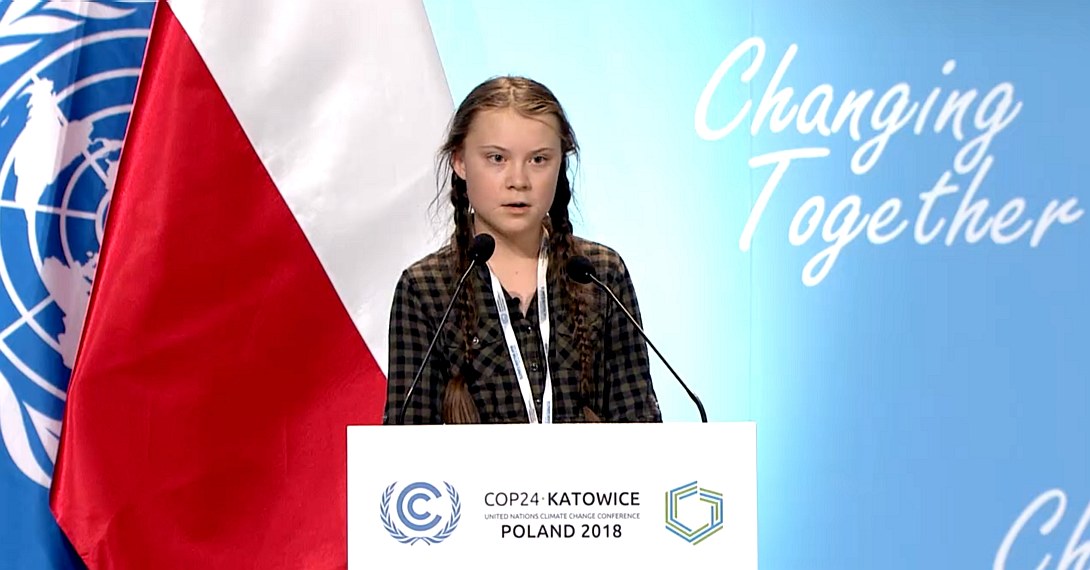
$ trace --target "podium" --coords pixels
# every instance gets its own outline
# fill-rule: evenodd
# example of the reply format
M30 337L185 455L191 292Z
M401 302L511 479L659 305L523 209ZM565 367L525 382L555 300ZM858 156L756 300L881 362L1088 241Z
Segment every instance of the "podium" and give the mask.
M752 423L666 423L658 424L453 425L431 426L348 426L347 431L347 541L349 570L371 568L430 569L443 567L510 568L725 568L748 570L757 569L756 425Z

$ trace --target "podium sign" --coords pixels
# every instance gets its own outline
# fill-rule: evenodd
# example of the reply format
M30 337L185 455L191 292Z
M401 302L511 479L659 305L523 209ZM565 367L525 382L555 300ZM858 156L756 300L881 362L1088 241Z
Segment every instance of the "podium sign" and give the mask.
M414 569L449 567L515 568L726 568L746 570L757 569L756 428L753 423L664 424L451 425L435 426L348 426L347 548L349 570L382 567Z

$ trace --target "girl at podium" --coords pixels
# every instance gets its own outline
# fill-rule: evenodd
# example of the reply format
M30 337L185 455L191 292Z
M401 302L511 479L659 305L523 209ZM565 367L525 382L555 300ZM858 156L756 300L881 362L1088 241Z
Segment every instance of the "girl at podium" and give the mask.
M623 260L612 248L574 236L568 210L573 194L569 170L579 151L573 129L555 95L543 85L525 77L493 77L472 90L455 112L439 155L442 179L450 182L440 193L453 207L453 232L449 244L412 264L400 275L391 309L386 423L625 422L656 422L662 419L650 375L646 344L625 315L599 287L574 282L566 269L574 256L586 257L598 277L638 321L640 313L633 284ZM483 252L494 239L494 252ZM453 296L463 275L462 288Z

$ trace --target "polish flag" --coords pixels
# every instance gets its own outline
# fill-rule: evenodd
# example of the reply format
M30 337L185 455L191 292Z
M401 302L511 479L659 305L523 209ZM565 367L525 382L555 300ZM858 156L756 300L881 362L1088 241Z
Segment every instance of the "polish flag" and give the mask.
M61 526L90 568L325 568L346 566L346 425L380 423L384 402L389 307L400 270L443 240L429 209L435 194L434 158L453 106L424 10L420 2L264 0L260 3L217 0L176 0L158 5L120 166L93 293L70 387L50 504Z

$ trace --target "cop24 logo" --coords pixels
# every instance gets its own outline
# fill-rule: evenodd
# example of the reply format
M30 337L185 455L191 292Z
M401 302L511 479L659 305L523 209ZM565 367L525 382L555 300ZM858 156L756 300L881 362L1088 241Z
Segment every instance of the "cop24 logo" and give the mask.
M148 34L152 5L114 6L90 2L25 2L0 2L0 262L0 432L6 453L22 474L42 487L49 487L57 449L67 385L85 315L123 139Z
M384 490L380 503L380 519L387 532L396 540L404 544L414 544L421 541L429 544L438 544L450 536L457 527L460 520L460 498L454 487L448 483L443 483L445 494L432 484L425 482L415 482L404 486L394 497L399 483L395 482ZM391 515L391 504L393 499L393 513Z

